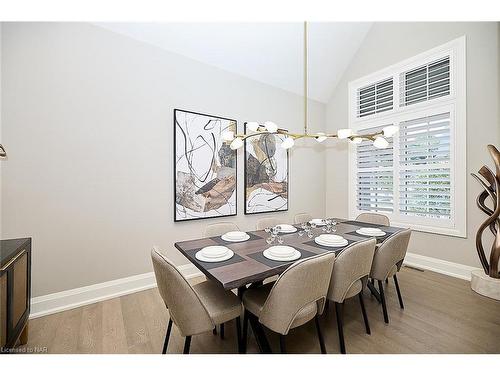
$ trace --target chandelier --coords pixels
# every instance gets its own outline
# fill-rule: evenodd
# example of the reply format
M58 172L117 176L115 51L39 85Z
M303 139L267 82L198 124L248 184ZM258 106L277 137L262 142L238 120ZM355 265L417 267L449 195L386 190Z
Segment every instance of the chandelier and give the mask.
M245 122L246 129L251 132L247 134L236 134L232 131L227 131L222 134L222 137L225 142L230 143L230 148L234 150L241 148L244 144L244 141L248 138L264 134L278 134L284 137L281 145L284 149L288 149L294 146L295 140L303 138L312 138L320 143L328 139L334 139L347 140L354 144L359 144L364 140L371 141L374 147L382 149L388 147L389 143L386 138L391 137L398 132L399 128L393 125L386 126L381 130L376 132L363 134L355 134L350 128L340 129L335 134L328 134L321 132L312 134L308 132L308 75L307 71L308 67L307 38L307 22L304 22L304 120L304 124L303 133L292 133L285 129L281 128L275 123L271 121L267 121L262 124L254 121L250 122Z

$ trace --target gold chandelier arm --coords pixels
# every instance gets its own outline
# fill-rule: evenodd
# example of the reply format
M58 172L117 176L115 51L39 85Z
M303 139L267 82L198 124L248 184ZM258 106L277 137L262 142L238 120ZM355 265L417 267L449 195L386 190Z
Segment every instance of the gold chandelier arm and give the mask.
M320 133L312 134L306 134L290 133L283 129L279 129L275 132L262 131L258 131L250 134L235 134L234 138L240 138L243 140L256 136L264 134L269 134L282 135L296 139L305 138L314 138L323 137L331 139L339 138L337 134L324 134ZM359 138L373 141L377 137L383 135L383 131L373 133L365 134L354 134L346 138L352 140L355 138Z

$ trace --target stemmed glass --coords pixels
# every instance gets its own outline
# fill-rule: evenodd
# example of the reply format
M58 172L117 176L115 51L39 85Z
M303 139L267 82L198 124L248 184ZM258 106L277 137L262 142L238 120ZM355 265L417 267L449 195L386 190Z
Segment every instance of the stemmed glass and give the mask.
M279 244L283 244L284 240L283 240L282 236L279 235L280 231L280 227L278 226L274 226L276 227L267 227L264 229L266 233L269 233L270 235L271 236L267 238L266 241L269 245L273 244L276 241L276 239Z

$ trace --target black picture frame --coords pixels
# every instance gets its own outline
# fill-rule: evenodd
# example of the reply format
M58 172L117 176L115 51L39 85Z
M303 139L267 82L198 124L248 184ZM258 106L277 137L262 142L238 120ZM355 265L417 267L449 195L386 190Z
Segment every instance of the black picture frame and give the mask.
M173 212L174 222L186 222L200 220L221 218L222 217L226 217L237 216L238 210L238 159L237 150L234 150L235 156L235 189L234 193L235 197L235 208L234 213L225 215L201 217L195 218L181 219L177 218L177 190L176 186L177 170L177 164L176 160L177 152L177 113L181 112L215 118L223 120L232 121L235 123L235 132L237 132L238 126L237 120L225 117L187 110L178 108L174 108L173 115L173 136L174 140L173 153L173 192L174 196L173 207Z
M244 142L244 151L243 155L244 159L243 161L244 167L244 185L243 189L244 207L244 215L255 215L262 214L286 212L289 211L290 185L290 161L289 149L287 149L287 196L288 194L286 209L281 210L277 210L258 212L248 212L247 209L247 149L247 139ZM244 135L247 131L247 122L244 122Z

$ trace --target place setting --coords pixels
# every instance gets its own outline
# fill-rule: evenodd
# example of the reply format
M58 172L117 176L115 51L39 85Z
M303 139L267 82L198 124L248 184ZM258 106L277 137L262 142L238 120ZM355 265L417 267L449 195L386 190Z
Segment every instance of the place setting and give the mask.
M220 236L212 237L211 239L223 245L228 245L232 243L236 243L240 242L251 241L262 238L252 233L248 233L243 231L229 231Z
M393 233L386 232L379 228L369 227L362 227L348 234L365 237L376 238L378 243L386 238L392 234Z
M193 250L194 254L194 258L200 262L204 262L204 268L207 269L219 267L224 265L236 263L245 260L242 257L234 253L232 250L225 246L221 245L214 245L212 246L207 246L197 250Z
M308 242L307 245L318 247L329 250L334 251L338 251L336 250L342 249L348 245L353 242L347 239L340 235L330 234L320 234L319 236L315 237L313 241Z

